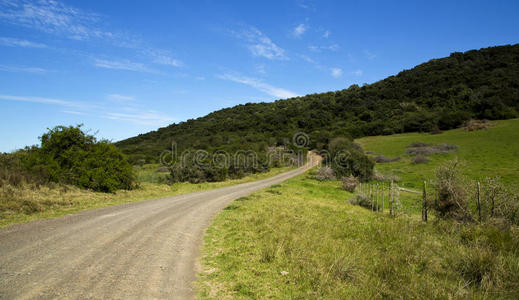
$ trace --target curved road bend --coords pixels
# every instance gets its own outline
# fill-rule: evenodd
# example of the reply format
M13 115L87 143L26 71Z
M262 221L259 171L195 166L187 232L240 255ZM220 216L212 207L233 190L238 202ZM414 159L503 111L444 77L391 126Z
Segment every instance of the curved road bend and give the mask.
M199 250L203 234L213 217L233 200L300 174L318 162L314 162L305 166L264 180L212 190L91 210L55 219L40 220L11 226L0 230L0 299L56 298L93 299L99 298L120 299L190 299L196 295L191 285L196 278Z

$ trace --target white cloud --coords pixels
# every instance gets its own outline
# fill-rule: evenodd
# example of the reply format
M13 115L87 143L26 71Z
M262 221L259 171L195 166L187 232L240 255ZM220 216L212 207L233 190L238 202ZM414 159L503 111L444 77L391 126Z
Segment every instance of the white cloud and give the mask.
M61 111L64 113L74 115L86 115L86 113L77 111L63 110L65 111Z
M39 103L41 104L56 105L68 107L72 107L82 109L88 108L93 106L85 103L65 100L51 98L39 97L33 97L29 96L29 97L20 96L4 95L0 95L0 100L13 101L26 102Z
M0 71L13 72L32 73L39 74L43 74L48 72L48 70L42 68L32 67L24 67L12 66L0 65Z
M293 31L293 35L296 37L300 37L301 35L305 33L305 31L309 28L304 24L299 24L299 25L295 27Z
M283 60L288 58L285 55L285 50L276 45L272 40L257 29L253 27L249 29L240 31L232 31L233 35L237 38L241 39L247 42L249 51L255 56L261 56L270 59L276 59Z
M117 94L111 94L107 95L107 97L109 100L120 103L132 102L136 99L132 96L129 96Z
M144 112L130 113L109 112L103 115L108 119L129 122L140 125L157 126L165 125L172 123L174 119L166 115L156 111L150 110Z
M217 76L218 78L235 82L247 85L252 87L269 95L279 98L284 99L288 98L297 97L298 95L291 91L285 89L272 86L260 80L252 78L236 76L231 74L226 74Z
M13 47L37 48L45 48L48 46L47 45L39 43L32 42L30 41L13 38L4 37L0 37L0 45L4 46Z
M175 59L168 56L159 56L155 58L154 62L160 64L176 67L180 67L184 64L179 60Z
M82 10L65 4L59 1L49 0L32 1L28 0L19 0L15 1L5 0L0 0L0 22L7 23L36 30L66 38L85 41L100 40L111 44L118 47L133 49L141 54L148 56L154 63L178 67L183 65L181 61L172 57L167 51L151 47L145 42L138 37L118 31L114 32L104 29L106 26L103 19L100 15ZM0 38L0 45L40 48L46 47L47 45L9 38Z
M312 64L317 65L317 62L310 57L306 55L302 54L298 56L300 57L300 58L307 62Z
M320 52L324 50L334 51L338 51L340 48L338 44L330 44L332 45L324 46L318 46L312 45L308 46L308 49L314 52Z
M175 67L179 67L183 66L183 62L177 59L173 58L170 52L169 51L154 49L148 49L144 51L144 52L152 58L154 63L170 66Z
M51 105L62 106L68 108L62 111L63 113L75 115L95 115L110 119L133 123L141 125L158 126L168 124L174 121L174 119L167 115L153 110L146 110L142 108L134 102L135 98L130 96L126 96L118 94L111 94L107 96L110 99L126 100L128 105L117 105L117 109L127 111L126 113L118 112L114 112L112 107L104 105L96 105L83 102L63 100L52 98L24 96L0 95L0 100L11 101L27 102Z
M260 64L255 66L256 72L262 75L266 75L267 74L266 69L266 68L265 64Z
M342 69L338 68L331 68L331 75L336 78L340 77L341 76L343 72Z
M352 74L356 76L361 76L363 75L363 71L359 69L352 72Z
M92 13L88 13L76 8L69 6L57 1L37 1L39 2L24 0L14 2L10 1L4 1L0 3L1 12L0 13L0 20L9 23L39 30L44 32L64 35L70 38L80 40L92 38L106 38L110 39L114 37L113 33L104 31L99 29L94 26L99 20L99 16Z
M326 30L323 35L324 38L328 38L331 34L332 33L328 30Z
M132 62L128 60L123 60L115 61L99 59L95 59L94 65L101 68L132 71L151 73L160 73L156 70L152 69L148 67L142 63Z

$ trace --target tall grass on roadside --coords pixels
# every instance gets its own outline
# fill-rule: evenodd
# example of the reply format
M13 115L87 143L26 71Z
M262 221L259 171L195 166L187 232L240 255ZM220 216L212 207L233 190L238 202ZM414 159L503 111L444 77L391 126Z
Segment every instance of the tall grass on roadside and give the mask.
M350 193L340 190L340 181L317 181L309 174L292 179L271 190L278 192L261 191L231 204L233 208L225 210L215 218L204 239L202 265L199 282L201 299L367 299L390 298L406 299L417 298L519 298L519 227L512 225L504 231L495 223L462 223L448 219L438 219L434 222L425 223L412 216L401 215L395 219L383 214L375 214L363 208L347 204Z

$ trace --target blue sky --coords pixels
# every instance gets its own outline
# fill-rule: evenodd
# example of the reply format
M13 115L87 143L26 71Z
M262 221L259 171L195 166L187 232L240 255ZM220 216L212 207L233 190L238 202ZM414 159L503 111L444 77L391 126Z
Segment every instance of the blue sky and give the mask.
M53 1L0 0L0 150L5 152L38 143L38 138L49 126L82 124L99 137L115 141L177 122L201 116L218 109L248 102L271 101L282 98L346 88L352 84L372 83L433 58L448 56L451 52L519 42L519 1L309 1L305 0L273 1Z

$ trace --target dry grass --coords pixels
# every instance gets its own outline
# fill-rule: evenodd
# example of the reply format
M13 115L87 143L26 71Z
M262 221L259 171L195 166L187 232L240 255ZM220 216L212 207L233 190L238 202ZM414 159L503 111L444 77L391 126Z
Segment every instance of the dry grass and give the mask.
M144 200L206 190L267 178L287 171L292 168L276 168L269 172L256 174L239 179L220 182L196 184L186 183L178 183L171 185L142 182L139 188L132 190L121 190L114 193L103 193L86 190L74 186L59 184L29 184L22 180L15 185L0 179L0 227L4 227L14 223L24 222L36 219L58 217L79 211ZM147 171L141 177L149 179L153 178L148 169L156 171L157 166L143 168Z

